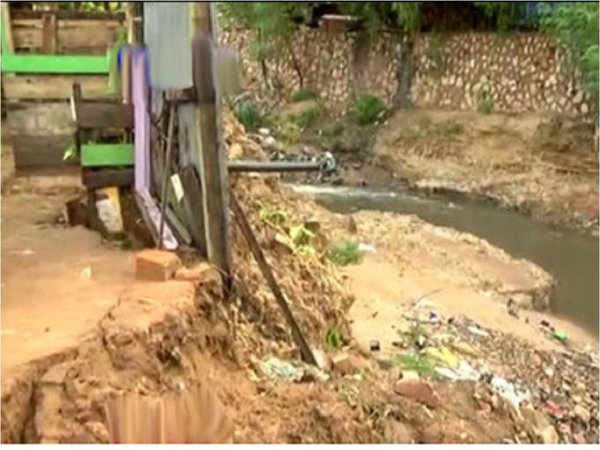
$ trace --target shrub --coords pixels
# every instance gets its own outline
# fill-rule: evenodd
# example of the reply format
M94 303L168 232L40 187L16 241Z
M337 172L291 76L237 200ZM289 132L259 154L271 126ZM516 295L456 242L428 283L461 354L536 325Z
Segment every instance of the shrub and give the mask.
M477 103L477 110L484 114L490 114L493 110L493 101L490 92L487 90L483 89L479 91Z
M329 257L331 261L338 265L342 265L342 266L356 263L360 261L361 257L361 252L357 243L353 242L343 242L338 244L331 249L329 253Z
M238 121L244 126L247 131L255 130L263 123L264 119L264 114L260 111L258 107L251 102L246 100L239 103L234 106L234 114Z
M293 121L303 130L313 124L317 118L321 115L321 111L319 106L315 105L316 106L312 107L293 117Z
M364 125L372 124L382 115L385 110L385 103L380 97L369 94L365 94L358 97L356 101L355 108L356 117L359 124Z
M300 89L292 95L291 101L295 103L301 102L304 101L313 100L318 98L318 95L313 91L306 89Z

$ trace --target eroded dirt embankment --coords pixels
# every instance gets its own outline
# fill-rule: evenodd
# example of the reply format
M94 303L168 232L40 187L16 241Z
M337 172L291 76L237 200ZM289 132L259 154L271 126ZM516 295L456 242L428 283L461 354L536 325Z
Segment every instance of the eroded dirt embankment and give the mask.
M376 164L389 169L408 182L410 186L424 190L461 193L490 199L505 207L519 210L560 226L584 229L597 235L598 223L598 159L593 143L593 127L566 119L530 114L515 115L483 114L472 112L433 111L395 112L378 131L373 150Z

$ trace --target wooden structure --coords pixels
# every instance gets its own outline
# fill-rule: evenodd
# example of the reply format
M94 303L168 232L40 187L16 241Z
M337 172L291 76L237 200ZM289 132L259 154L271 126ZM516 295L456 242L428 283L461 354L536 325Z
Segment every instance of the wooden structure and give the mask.
M114 94L109 94L109 75L111 62L106 53L114 44L126 18L124 14L91 13L52 11L10 10L10 3L2 2L2 100L13 142L16 173L63 172L75 167L76 161L64 161L65 151L72 145L75 132L69 104L73 83L79 83L82 95L87 99L98 99L115 98Z

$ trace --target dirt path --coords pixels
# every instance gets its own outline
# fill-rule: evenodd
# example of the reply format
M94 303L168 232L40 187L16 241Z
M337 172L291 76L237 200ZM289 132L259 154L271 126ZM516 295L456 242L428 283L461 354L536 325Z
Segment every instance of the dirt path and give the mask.
M537 115L519 115L511 116L495 114L486 115L473 112L428 111L396 112L378 132L373 151L376 163L392 171L415 187L442 191L447 190L482 196L496 200L505 207L515 208L560 225L586 229L597 234L598 220L598 161L593 149L592 132L584 126Z
M132 255L103 245L99 235L82 228L64 228L64 224L57 224L64 204L69 194L45 196L28 193L3 195L2 202L2 376L18 368L21 364L75 347L95 326L99 320L117 300L124 285L132 277Z

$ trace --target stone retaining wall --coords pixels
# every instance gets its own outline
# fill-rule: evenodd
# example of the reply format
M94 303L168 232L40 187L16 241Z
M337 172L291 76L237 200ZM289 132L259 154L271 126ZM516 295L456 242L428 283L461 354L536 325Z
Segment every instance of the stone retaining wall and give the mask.
M465 32L441 35L423 34L417 36L413 52L415 68L410 93L414 106L426 108L461 109L479 109L485 102L493 111L510 112L557 112L573 115L586 115L590 109L590 101L577 78L571 71L564 55L553 40L539 33L514 33L505 37L492 33ZM239 51L244 62L250 88L278 103L287 101L301 86L317 92L333 114L341 114L351 106L353 97L358 93L363 92L379 95L389 104L393 101L398 85L397 76L402 39L399 34L384 32L372 38L365 34L301 28L293 36L291 50L283 50L276 56L267 59L265 66L270 82L267 88L262 66L251 57L251 34L246 30L225 30L221 35L222 43Z

